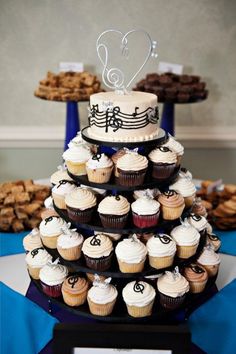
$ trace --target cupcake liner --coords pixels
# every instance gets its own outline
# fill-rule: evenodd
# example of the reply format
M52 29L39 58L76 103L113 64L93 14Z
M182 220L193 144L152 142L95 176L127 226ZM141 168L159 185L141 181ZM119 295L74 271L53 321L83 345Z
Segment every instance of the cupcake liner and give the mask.
M127 310L130 316L138 318L139 317L143 317L150 316L152 313L152 308L154 303L154 299L150 304L147 305L142 307L134 306L133 306L126 304L127 308Z
M64 302L68 305L73 307L75 306L79 306L85 303L87 298L87 289L85 292L78 294L71 294L63 290L63 285L62 288L62 294Z
M110 302L106 304L97 304L92 301L88 296L87 299L89 307L91 313L98 316L106 316L111 314L113 310L116 300L116 299L111 302Z
M199 282L195 281L191 281L187 279L189 281L190 291L192 293L199 293L203 291L206 285L207 281L207 279L204 281Z
M170 256L158 257L157 255L156 257L152 256L149 255L149 262L150 266L156 269L160 269L170 267L173 263L174 259L174 255Z
M70 248L65 249L58 246L57 247L58 252L62 258L69 261L77 260L81 257L81 253L82 243L81 245L72 247Z
M109 256L97 258L92 258L84 254L85 262L86 260L86 265L90 268L94 270L100 271L104 271L110 268L113 255L113 252L111 252L111 253Z
M28 265L27 266L30 276L34 279L37 280L39 279L39 273L41 268L34 268Z
M57 207L60 209L66 209L65 198L65 196L59 195L53 192L52 191L52 196L54 203L56 206Z
M185 204L183 204L177 207L168 207L163 205L161 206L162 216L164 220L175 220L179 218L181 216L185 206Z
M103 214L99 213L99 214L103 227L107 228L111 228L120 229L125 227L127 222L128 217L128 213L124 215L113 215Z
M118 259L119 268L122 273L135 273L142 272L142 271L144 268L145 260L142 261L138 263L129 263L122 261Z
M88 175L88 179L90 182L99 183L105 183L109 182L112 173L113 167L112 165L111 167L92 169L86 167L87 175Z
M96 208L92 207L84 210L82 210L70 207L67 204L67 208L68 216L71 220L81 223L86 223L91 221L92 215L95 209Z
M59 235L51 236L42 236L41 234L41 238L43 245L51 249L56 249L57 247L57 240Z
M124 186L132 186L130 187L142 185L144 181L147 169L145 169L138 171L124 171L118 168L118 184Z
M185 300L186 296L186 294L183 295L175 298L168 296L160 292L160 302L161 306L162 306L167 309L172 310L176 309L182 305Z
M198 242L196 245L188 246L181 246L177 245L177 255L179 258L186 259L192 256L196 253L198 245Z
M55 285L51 286L46 284L41 281L40 284L41 282L42 289L45 294L51 297L60 297L62 293L61 294L62 283L60 284Z
M207 265L203 264L203 266L206 270L208 274L209 277L212 277L217 275L219 268L219 264L211 265Z
M190 208L193 204L195 199L196 194L194 192L194 195L186 197L184 197L185 206L186 208Z
M140 228L146 228L154 226L156 226L158 222L159 218L159 210L156 214L150 215L139 215L134 212L132 212L133 220L134 225Z
M76 162L66 161L66 166L67 164L68 171L74 175L80 176L81 175L86 175L86 167L85 163L87 162Z
M166 164L154 163L153 161L152 166L152 177L156 179L161 179L161 180L169 178L172 174L173 173L176 166L176 164Z

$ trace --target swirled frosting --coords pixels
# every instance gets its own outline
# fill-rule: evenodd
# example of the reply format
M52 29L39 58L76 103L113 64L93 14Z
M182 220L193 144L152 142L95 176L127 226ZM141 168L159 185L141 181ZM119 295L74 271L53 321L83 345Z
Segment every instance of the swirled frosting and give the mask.
M169 186L170 191L171 190L174 190L179 193L184 197L186 197L193 196L196 192L196 188L194 184L190 179L183 177L178 177L177 181L173 184Z
M154 257L158 257L158 256L162 257L167 256L171 256L175 254L176 250L176 244L172 237L166 234L155 234L148 240L146 245L148 252L149 255Z
M61 218L56 216L50 216L42 221L39 226L39 228L41 236L45 236L49 237L51 236L60 235L62 232L62 227L64 227L67 225L65 221Z
M146 257L147 253L147 249L145 245L139 240L131 237L123 240L118 243L115 249L115 252L118 259L124 262L129 263L138 263L144 261Z
M108 284L103 285L105 286L96 286L94 285L89 289L87 297L88 296L94 303L101 304L105 304L109 303L113 301L117 298L118 294L117 290L114 285Z
M208 222L206 218L203 216L191 213L189 217L187 218L188 222L200 232L206 228Z
M62 284L63 282L66 278L68 274L68 269L64 266L60 264L50 264L48 263L40 269L39 276L40 280L44 283L50 286L59 285L57 284Z
M78 162L84 163L85 162L89 160L92 155L91 151L90 150L87 146L83 145L76 145L74 144L66 150L63 154L62 156L65 161Z
M199 232L191 225L187 222L184 222L184 223L176 227L172 230L170 234L173 238L178 246L188 246L195 245L199 242L200 236Z
M173 190L170 190L163 193L158 197L158 202L159 200L160 204L168 207L174 207L172 208L178 207L182 205L184 205L184 199L182 195Z
M187 280L179 273L171 272L164 272L166 273L159 278L158 277L157 283L157 287L160 292L164 294L173 298L177 297L182 296L189 291L189 284Z
M98 154L91 157L86 163L86 167L91 168L89 169L105 168L113 166L113 163L111 159L103 153L102 154Z
M136 201L139 198L144 197L146 196L151 198L154 199L162 193L158 190L160 189L155 188L154 189L150 189L138 190L134 191L133 196Z
M36 228L35 227L32 231L23 238L23 244L24 248L26 251L30 251L36 248L39 248L43 246L41 241L40 234L39 230Z
M190 179L191 181L192 179L192 173L190 171L183 167L182 166L180 171L179 176Z
M184 271L184 275L187 280L191 282L198 281L203 281L207 280L208 276L208 275L205 269L201 266L197 264L191 264L185 268Z
M110 241L118 241L122 236L122 234L116 233L110 233L104 232L106 233L102 233L107 236L112 240ZM94 234L96 235L100 233L100 232L95 231Z
M68 175L67 170L66 170L60 169L62 170L59 170L53 173L50 178L50 182L55 185L59 183L59 181L63 180L72 181L71 177Z
M149 284L143 281L132 281L125 286L122 291L122 295L124 300L127 305L132 306L143 307L151 303L154 299L156 295L155 289Z
M62 290L66 292L74 295L78 295L83 293L87 291L88 289L89 284L87 280L84 278L80 277L77 275L72 275L65 279L62 286Z
M62 234L58 237L57 242L57 246L62 247L60 248L66 249L74 247L79 246L81 245L84 239L84 238L81 234L76 231L72 230L69 230L69 233Z
M139 171L147 168L148 166L148 161L146 157L141 155L136 152L128 152L117 160L117 168L122 170L125 171Z
M198 259L197 262L204 266L205 265L215 265L220 263L220 258L219 254L215 253L213 249L210 247L205 247L202 253Z
M47 264L48 261L52 261L52 256L42 247L38 248L36 248L31 251L27 254L25 259L27 264L33 268L40 268Z
M65 197L65 202L68 207L77 208L81 210L84 210L95 206L96 204L96 198L93 192L92 192L87 189L79 187L78 187L72 191L73 192L67 194Z
M126 198L120 195L116 195L118 196L108 196L106 197L99 203L98 208L98 212L102 214L119 215L124 215L128 213L130 209L130 204Z
M113 250L113 246L112 242L109 237L101 233L87 238L84 242L82 248L82 252L89 257L93 258L97 258L106 257L110 255Z
M52 188L52 193L55 193L53 194L64 196L69 193L73 191L76 187L76 186L73 182L65 180L61 180L59 183Z
M87 189L92 192L96 195L102 195L102 196L106 194L107 191L104 189L96 188L92 188L92 187L81 184L80 187L83 188Z
M164 144L161 146L165 146L167 147L173 151L179 156L182 156L184 153L184 148L177 140L176 141L174 137L169 134L168 135L169 138L168 141Z
M151 151L148 156L151 161L155 163L156 163L175 164L177 161L177 157L176 153L167 147L163 147L161 146Z
M160 203L155 200L149 198L143 197L138 199L130 205L133 212L139 215L153 215L159 212L160 207Z

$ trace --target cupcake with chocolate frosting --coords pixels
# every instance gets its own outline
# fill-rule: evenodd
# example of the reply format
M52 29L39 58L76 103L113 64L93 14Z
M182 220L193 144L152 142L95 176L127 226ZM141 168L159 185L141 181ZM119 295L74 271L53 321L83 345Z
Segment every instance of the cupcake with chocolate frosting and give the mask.
M159 180L163 180L169 178L172 174L173 173L177 163L177 157L176 153L167 147L165 146L160 146L150 152L148 156L150 161L151 161L152 167L152 177Z
M208 279L208 275L207 272L204 267L199 265L200 264L193 263L184 268L184 277L188 280L190 287L190 292L195 293L199 293L203 291L206 285Z
M155 235L151 237L148 241L146 245L148 253L149 261L150 266L156 269L160 269L169 267L173 264L174 258L176 251L176 244L172 237L166 234L155 234Z
M113 253L113 246L112 242L109 238L109 237L101 233L87 238L84 242L82 247L82 251L86 262L86 265L90 268L99 271L103 271L108 270L111 264Z
M150 227L158 225L157 224L159 219L160 209L160 203L155 200L152 199L147 197L141 197L143 198L139 198L134 202L131 205L133 220L134 225L140 228L146 228Z
M89 182L100 183L107 183L110 179L112 173L113 167L113 163L111 159L103 153L101 154L96 154L91 157L86 163L86 169L88 177Z
M68 305L73 307L75 306L79 306L85 303L86 302L87 294L89 286L89 282L84 278L80 277L77 275L72 275L65 279L62 285L62 293L64 302Z
M108 228L112 228L121 229L125 227L128 217L130 209L130 204L126 198L120 195L115 195L117 196L108 196L103 199L99 204L98 207L98 211L103 227Z
M69 218L74 221L81 223L85 223L90 222L93 213L95 209L96 203L96 198L94 194L92 192L87 189L79 187L78 187L66 195L65 200L67 210Z
M169 190L161 194L158 198L158 200L161 206L161 210L163 219L168 220L173 220L177 219L181 216L185 206L184 199L181 194L180 194L173 190Z
M138 186L143 184L148 166L148 161L146 157L141 155L134 151L128 151L128 152L117 160L117 170L119 175L118 179L118 183L123 186Z

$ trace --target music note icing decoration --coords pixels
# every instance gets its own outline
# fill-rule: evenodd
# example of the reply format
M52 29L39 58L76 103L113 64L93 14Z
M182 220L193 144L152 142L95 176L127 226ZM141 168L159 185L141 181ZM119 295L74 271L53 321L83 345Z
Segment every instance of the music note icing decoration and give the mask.
M93 246L100 246L101 244L101 239L98 238L98 235L94 235L90 241L90 244Z
M79 276L75 275L76 276L72 276L68 278L68 282L71 286L71 288L74 288L75 284L78 282L79 278Z
M133 288L134 292L138 292L143 294L144 290L145 286L144 288L144 284L143 284L138 281L136 281Z
M31 251L32 258L34 258L38 253L40 249L43 250L45 249L42 247L38 247L40 248L37 248Z

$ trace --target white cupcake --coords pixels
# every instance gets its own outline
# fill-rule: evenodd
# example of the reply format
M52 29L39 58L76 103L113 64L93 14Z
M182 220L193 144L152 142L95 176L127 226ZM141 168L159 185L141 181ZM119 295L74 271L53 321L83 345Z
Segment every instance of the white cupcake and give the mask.
M56 249L57 245L57 239L62 233L62 228L66 226L67 226L67 224L63 219L58 216L51 216L41 221L39 227L40 233L43 244L47 247L51 249Z
M174 240L169 235L163 234L155 234L155 235L151 237L148 241L146 245L148 253L149 259L149 263L153 268L160 269L168 267L172 265L174 260L174 258L176 251L176 244Z
M74 175L78 176L82 175L86 175L86 170L85 165L92 155L92 153L89 146L85 144L76 144L75 142L71 142L73 143L69 144L69 148L64 152L62 156L66 163L69 172Z
M221 261L220 258L219 254L215 253L214 249L212 245L207 245L204 249L197 261L197 262L205 268L207 272L209 277L211 277L217 275L219 269L220 261Z
M167 147L173 151L177 154L177 165L179 165L181 161L182 157L184 154L184 149L183 145L182 145L170 134L168 134L168 141L164 144L161 146L165 146Z
M153 199L146 197L141 197L143 198L139 198L131 204L131 206L133 221L134 225L140 228L145 228L152 227L157 225L159 219L160 209L160 203L157 201Z
M39 276L42 287L42 289L44 293L51 297L60 297L62 293L61 292L62 283L63 283L66 278L68 274L68 269L64 266L60 264L56 264L56 262L52 263L47 263L44 267L40 269Z
M39 248L43 246L42 243L39 230L38 228L34 228L32 231L23 238L23 246L26 252L29 252L37 248Z
M62 258L63 258L70 261L79 259L81 255L81 251L83 240L84 242L84 237L74 229L72 230L68 228L63 228L63 234L60 235L57 240L57 249Z
M192 206L195 199L196 193L196 188L194 184L189 178L181 177L179 176L176 182L170 185L169 188L170 190L174 190L180 194L184 197L185 205L187 208Z
M61 180L73 181L72 180L72 179L68 174L66 168L65 169L63 165L61 165L57 167L57 171L52 174L50 178L50 181L53 186L57 185Z
M107 183L110 179L112 173L113 167L114 166L112 160L107 156L103 153L101 154L96 154L91 157L86 163L86 169L88 177L89 182L100 183Z
M52 261L52 257L43 247L39 247L30 251L26 256L25 261L26 261L29 273L33 279L39 279L39 273L41 268L47 264L47 262Z
M76 189L76 186L74 182L65 180L61 180L59 183L52 188L52 197L55 205L60 209L66 209L65 198L66 195Z
M190 224L191 225L196 228L199 232L200 233L206 231L207 226L208 222L206 218L203 216L191 213L189 217L187 219Z

